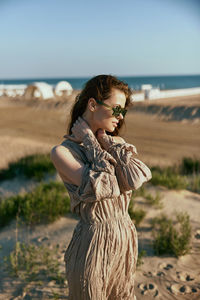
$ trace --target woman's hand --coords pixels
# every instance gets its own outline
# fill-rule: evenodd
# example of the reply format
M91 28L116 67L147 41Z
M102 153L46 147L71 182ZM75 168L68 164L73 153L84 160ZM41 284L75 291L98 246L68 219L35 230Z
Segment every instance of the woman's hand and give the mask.
M106 134L105 130L101 129L98 129L97 132L97 139L102 147L106 150L113 144L116 143L123 143L125 142L122 138L118 136L114 136L108 135Z
M106 150L112 145L113 141L113 137L109 135L106 134L105 130L100 128L101 129L98 129L96 133L97 139L101 146Z
M69 137L72 140L79 143L83 141L83 139L87 133L88 134L94 135L90 127L86 121L83 118L79 117L78 118L73 125L71 131L72 131L72 135L67 137Z

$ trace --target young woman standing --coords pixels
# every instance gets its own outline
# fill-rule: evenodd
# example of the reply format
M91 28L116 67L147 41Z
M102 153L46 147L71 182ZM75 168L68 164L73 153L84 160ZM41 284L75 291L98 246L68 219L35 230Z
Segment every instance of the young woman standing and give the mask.
M143 162L136 158L137 151L135 146L126 142L123 138L119 137L119 132L124 122L125 115L130 102L131 91L127 84L110 75L99 75L89 80L82 91L77 97L71 113L68 134L62 144L55 146L51 151L51 158L69 193L71 202L71 211L81 216L65 254L66 272L69 288L69 300L130 300L135 299L134 286L134 280L138 251L138 242L136 229L128 213L128 208L133 190L138 189L145 182L151 179L151 171Z

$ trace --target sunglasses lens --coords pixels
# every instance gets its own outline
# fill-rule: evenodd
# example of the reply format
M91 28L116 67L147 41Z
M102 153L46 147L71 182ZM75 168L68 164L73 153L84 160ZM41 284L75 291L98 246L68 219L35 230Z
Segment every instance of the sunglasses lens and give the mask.
M127 110L122 108L119 106L115 107L113 109L113 115L116 117L118 117L121 113L124 117L125 115L127 111Z

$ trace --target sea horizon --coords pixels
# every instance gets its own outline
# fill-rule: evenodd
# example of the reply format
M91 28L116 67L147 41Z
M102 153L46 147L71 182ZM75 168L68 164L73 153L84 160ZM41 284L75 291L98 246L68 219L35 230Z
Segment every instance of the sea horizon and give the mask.
M122 80L128 84L132 89L136 90L140 90L143 84L151 84L153 88L158 88L161 90L178 89L191 88L200 87L200 74L194 74L192 75L161 75L141 76L143 75L138 76L134 75L120 76L115 75L118 79ZM9 84L11 85L24 84L28 85L34 82L46 82L54 87L60 81L67 81L71 84L73 89L82 89L84 85L93 76L77 77L39 77L31 78L9 79L0 79L0 84L5 84L5 85Z

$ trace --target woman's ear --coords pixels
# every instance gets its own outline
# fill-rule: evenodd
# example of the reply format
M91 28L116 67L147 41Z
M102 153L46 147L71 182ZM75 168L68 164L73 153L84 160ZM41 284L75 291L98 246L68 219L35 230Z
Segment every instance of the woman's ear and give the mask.
M96 107L96 102L94 98L90 98L88 101L88 107L90 110L91 111L95 111Z

